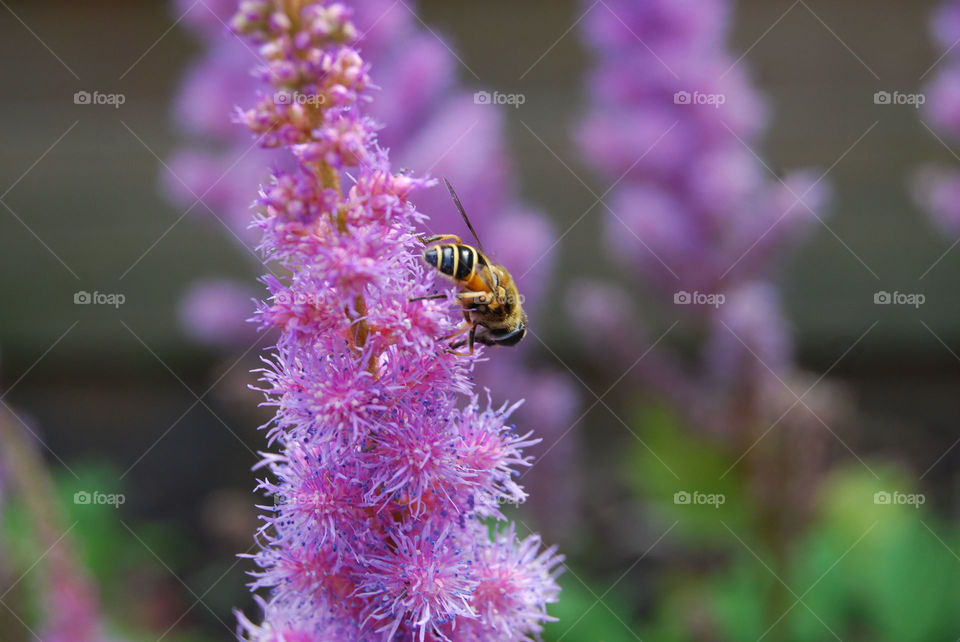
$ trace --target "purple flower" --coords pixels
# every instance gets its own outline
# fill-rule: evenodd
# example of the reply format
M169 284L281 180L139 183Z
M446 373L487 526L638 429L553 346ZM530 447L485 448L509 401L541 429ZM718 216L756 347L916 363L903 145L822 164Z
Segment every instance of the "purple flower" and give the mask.
M767 376L767 367L785 377L792 360L792 342L786 320L782 318L778 291L768 283L756 282L742 285L727 294L725 300L715 315L711 336L711 343L707 347L707 361L711 366L711 374L721 386L726 382L756 379Z
M914 185L914 192L915 200L927 209L936 225L940 228L941 232L949 237L960 235L960 170L934 167L926 167L917 174Z
M955 139L960 136L960 62L952 61L936 74L927 88L928 101L925 111L930 120L932 125L945 134Z
M525 307L534 322L553 267L555 231L544 215L518 202L502 113L494 106L475 104L471 92L456 84L457 60L449 45L422 27L413 14L417 4L378 0L354 0L350 3L357 39L354 45L377 71L374 85L367 93L376 100L364 103L364 115L383 125L376 128L358 118L356 110L344 112L343 118L315 124L303 120L304 105L319 94L306 84L293 90L304 68L333 63L330 52L306 61L290 61L285 55L303 44L292 40L264 46L265 67L256 49L222 28L233 19L227 2L210 2L211 11L197 5L185 18L201 37L207 51L185 78L175 109L178 124L191 140L168 163L172 171L163 174L163 190L177 205L229 228L232 237L251 247L262 241L269 252L290 252L320 241L306 232L319 208L303 209L305 200L277 192L311 190L311 183L298 182L295 158L280 148L255 148L244 131L225 118L239 103L246 107L238 117L256 126L268 144L304 141L294 150L297 159L307 163L371 163L365 157L375 131L378 145L389 151L395 165L420 174L447 177L455 185L492 259L510 268L525 297ZM260 318L266 324L305 334L316 330L330 316L317 313L313 306L336 305L329 297L307 302L304 296L317 290L318 283L279 286ZM415 201L419 211L430 214L429 231L464 234L464 227L444 188L438 184L419 185ZM368 311L375 333L389 332L399 341L412 340L403 327L409 317L436 331L425 304L412 310L399 305ZM525 365L532 341L521 349L497 354L518 395L534 398L547 394L538 388L542 378ZM283 170L284 181L265 188L259 207L289 206L284 215L260 218L256 229L249 229L250 185L268 181L271 167ZM571 426L578 403L575 389L567 385L573 403L556 405L570 413L552 412L550 424L538 420L535 427L551 443ZM558 470L576 470L576 436L571 434L553 454ZM276 12L266 17L262 5L244 5L245 20L267 25L278 20ZM353 186L347 215L365 217L370 210L360 202L369 192ZM248 347L246 315L236 316L237 330L219 336L237 338L239 350ZM492 385L501 378L488 363L475 370L478 385ZM392 192L377 187L377 216L396 205ZM285 82L284 87L264 90L248 68L260 62L259 76ZM556 503L562 503L563 488L576 476L563 475L563 484L544 479L539 485L558 494ZM343 263L348 273L360 278L376 277L375 257L360 273ZM523 424L538 418L522 407L516 415ZM551 476L546 466L533 470L531 478ZM251 110L249 97L259 90L260 104ZM191 4L177 1L177 16L183 15ZM281 236L300 238L301 244L281 242ZM190 336L203 335L203 330L186 327ZM342 98L338 89L325 107ZM372 177L357 177L357 181L384 180ZM325 28L321 19L314 27Z
M954 0L946 0L941 7L934 12L931 22L931 30L936 43L945 50L952 49L960 38L960 4Z
M429 631L439 633L441 628L456 620L476 619L477 615L470 603L478 586L470 554L447 520L427 520L409 532L403 527L392 530L390 541L384 541L379 550L369 551L368 570L360 581L357 595L366 601L365 617L374 623L373 629L384 634L382 639L393 640L404 623L409 631L418 632L421 642Z
M377 124L367 115L371 84L369 66L354 46L358 34L343 4L299 3L245 2L232 24L255 44L268 62L258 75L271 86L239 118L265 147L284 148L299 164L295 170L278 170L261 190L255 227L262 232L261 253L287 276L263 278L271 296L257 310L262 325L279 329L279 343L261 371L266 402L277 410L267 434L278 451L261 462L269 475L259 486L275 502L265 518L253 589L267 589L262 625L240 618L241 632L252 640L456 639L462 627L477 626L477 640L527 639L538 633L559 590L553 575L560 560L552 551L538 555L539 540L491 539L480 519L503 519L498 507L526 499L515 477L530 462L520 451L535 442L506 424L513 408L479 408L470 378L475 360L452 354L445 339L461 323L454 299L410 301L445 285L423 266L417 226L425 220L409 199L432 182L392 172L386 152L376 145ZM519 595L505 615L490 606L490 592L480 590L493 574L488 549L499 546ZM280 95L313 97L306 101L278 99Z
M237 138L235 126L223 117L232 112L236 105L245 100L256 87L256 83L249 73L249 66L255 59L250 51L236 39L217 37L205 57L188 70L183 79L174 107L174 113L177 123L188 133L213 140L220 139L232 140Z
M934 40L946 51L942 65L925 88L926 102L924 112L934 128L943 136L954 141L960 140L960 58L954 50L957 41L960 37L960 1L948 0L932 16L931 29ZM960 193L960 174L957 170L938 167L925 167L918 172L913 181L914 200L928 211L933 221L944 234L951 238L960 234L960 207L956 198Z
M250 323L240 326L234 321L238 315L249 315L250 304L255 297L255 290L244 283L223 279L212 279L194 283L181 303L179 311L182 327L189 332L191 337L199 343L218 347L231 346L243 343L250 344L257 338L254 328Z
M668 296L679 290L719 292L768 272L779 256L810 226L823 203L822 189L806 195L797 186L813 187L804 174L788 174L783 182L797 194L792 200L783 199L784 186L769 176L749 148L755 145L766 121L764 101L752 87L743 65L732 59L724 49L729 8L724 0L655 1L639 3L617 0L591 8L582 24L585 36L598 61L589 85L590 107L577 135L584 153L607 180L620 181L609 197L607 236L618 257Z
M466 639L493 639L507 641L527 639L517 634L521 631L541 632L543 622L555 620L546 614L546 605L556 599L557 592L543 592L543 585L553 585L554 569L560 561L554 549L541 550L540 536L533 535L519 541L512 526L497 533L493 542L482 548L475 562L475 570L478 581L474 593L473 603L479 618L465 621L462 628Z
M792 372L790 335L772 279L788 250L815 229L828 201L829 190L817 172L798 170L774 178L756 154L768 118L764 97L752 86L746 62L734 59L726 49L731 3L726 0L653 0L642 3L614 0L590 7L580 28L596 62L588 81L589 108L576 133L582 152L601 176L611 184L604 228L606 244L644 290L657 294L705 338L694 359L675 355L648 330L624 291L610 286L584 283L571 292L568 305L579 326L593 328L588 339L594 352L611 355L618 374L622 371L663 396L690 425L734 439L750 422L739 411L765 416L768 367L786 377Z

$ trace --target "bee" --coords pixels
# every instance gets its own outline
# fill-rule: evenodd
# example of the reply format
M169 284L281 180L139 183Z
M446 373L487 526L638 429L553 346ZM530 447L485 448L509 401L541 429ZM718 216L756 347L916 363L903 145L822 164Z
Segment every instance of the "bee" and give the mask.
M469 344L469 355L473 354L475 342L490 346L513 346L520 342L526 334L527 317L522 308L520 294L512 277L506 269L490 261L458 197L449 181L444 177L444 182L460 214L477 243L477 247L464 244L457 235L447 234L419 237L426 247L423 253L423 261L460 286L457 299L462 307L466 326L448 339L469 331L469 336L450 345L454 350ZM444 298L444 294L420 297L416 300Z

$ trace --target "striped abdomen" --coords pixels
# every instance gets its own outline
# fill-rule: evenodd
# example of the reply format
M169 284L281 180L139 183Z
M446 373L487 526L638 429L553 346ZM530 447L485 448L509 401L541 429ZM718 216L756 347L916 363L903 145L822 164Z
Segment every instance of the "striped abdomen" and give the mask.
M487 262L481 253L474 247L468 245L451 243L438 245L428 248L424 253L424 260L443 274L476 290L484 290L483 283L476 274L477 266L486 266Z

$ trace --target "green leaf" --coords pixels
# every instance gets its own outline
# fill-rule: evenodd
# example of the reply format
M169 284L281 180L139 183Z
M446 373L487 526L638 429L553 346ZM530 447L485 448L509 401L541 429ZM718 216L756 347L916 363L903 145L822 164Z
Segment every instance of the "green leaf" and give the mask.
M693 437L685 431L673 414L661 407L649 407L640 412L633 423L643 443L635 442L628 453L624 473L628 481L642 497L652 503L654 509L665 523L677 522L677 531L692 539L727 545L730 536L727 526L738 533L746 530L749 514L736 467L731 468L734 461L719 449L705 442L702 437Z
M547 624L544 638L549 642L557 642L561 639L565 642L635 642L643 637L633 621L633 617L625 600L614 591L604 595L605 589L592 586L587 588L570 570L560 577L562 588L559 602L550 606L549 613L559 621ZM597 599L602 596L602 602Z

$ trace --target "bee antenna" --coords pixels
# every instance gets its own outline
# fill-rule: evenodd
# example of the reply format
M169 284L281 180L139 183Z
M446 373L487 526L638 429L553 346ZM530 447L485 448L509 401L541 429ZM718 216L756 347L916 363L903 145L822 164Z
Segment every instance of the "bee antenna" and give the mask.
M443 180L455 204L467 226L476 241L481 252L486 254L481 242L466 213L463 206L448 179L444 177Z

